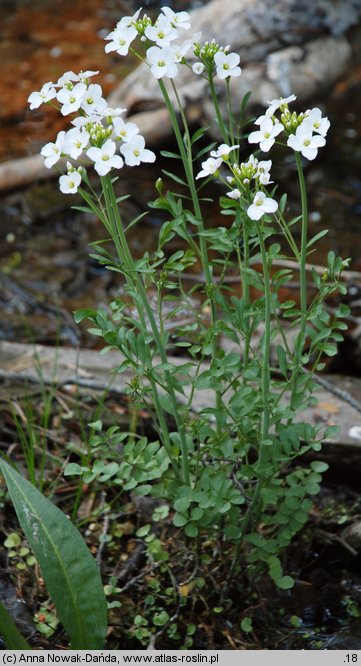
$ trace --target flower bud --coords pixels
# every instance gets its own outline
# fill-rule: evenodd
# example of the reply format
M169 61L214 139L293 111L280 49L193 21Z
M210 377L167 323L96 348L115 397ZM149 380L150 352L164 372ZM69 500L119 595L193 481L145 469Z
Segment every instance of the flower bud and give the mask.
M155 184L156 189L159 195L162 195L163 187L163 182L162 178L158 178Z

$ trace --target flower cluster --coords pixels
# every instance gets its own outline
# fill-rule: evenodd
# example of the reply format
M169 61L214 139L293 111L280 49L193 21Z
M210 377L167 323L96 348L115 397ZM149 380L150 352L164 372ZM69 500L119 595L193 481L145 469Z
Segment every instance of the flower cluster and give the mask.
M202 163L202 168L195 179L210 177L219 177L221 164L225 163L233 175L225 177L225 182L230 189L227 193L228 197L234 200L241 200L248 201L247 212L248 217L253 220L259 220L264 214L276 212L278 205L276 201L271 198L266 196L265 192L258 188L273 183L270 179L270 170L272 166L272 160L260 161L252 154L248 161L240 164L230 161L230 156L233 151L239 148L239 145L228 146L227 144L221 144L217 150L211 151L209 158ZM254 180L255 186L255 192L250 190L251 180Z
M330 123L327 117L323 117L320 109L316 107L303 113L299 114L290 111L288 105L296 99L295 94L285 98L269 101L269 106L264 115L260 116L254 123L259 126L259 130L250 133L248 139L249 143L254 143L259 144L260 149L264 152L268 152L275 142L278 135L285 131L287 135L287 145L297 152L300 152L303 156L309 160L315 159L319 148L324 146L326 142L325 138L330 125ZM278 109L281 113L279 120L275 114Z
M176 13L169 7L163 7L159 16L154 22L146 15L139 19L140 9L132 16L123 17L117 24L115 29L104 38L109 42L104 48L107 53L114 51L123 56L127 55L131 44L139 35L142 41L149 45L146 53L146 60L153 75L158 79L165 77L174 78L178 72L177 64L182 61L187 51L193 45L193 40L188 40L180 45L175 44L181 31L190 29L189 14L184 11Z
M59 132L55 141L47 144L41 149L41 154L45 159L45 166L50 169L64 156L70 160L89 159L92 163L99 176L106 176L113 168L120 169L125 164L129 166L137 166L142 162L155 162L155 153L145 148L145 140L139 133L139 129L135 123L125 121L121 116L126 110L121 108L109 108L103 96L101 86L97 84L89 83L89 78L99 73L92 71L82 72L77 74L69 70L56 83L46 82L40 91L31 93L28 99L32 110L44 103L60 103L60 110L63 115L79 113L70 123L74 126L67 131ZM67 166L67 174L61 176L59 182L61 191L65 193L76 193L81 183L83 171L82 165L77 170L69 160ZM121 154L117 154L117 144L121 144L119 150Z
M297 152L301 152L302 155L309 160L315 159L319 148L324 146L326 142L325 137L330 125L328 118L323 118L320 109L316 107L304 113L304 117L294 133L290 134L287 141L287 145Z
M175 78L178 73L178 64L186 64L185 56L192 47L194 55L200 60L192 65L193 72L199 75L206 70L208 74L217 76L222 79L239 76L241 72L239 55L235 53L228 53L229 47L221 47L213 41L206 42L202 47L199 43L200 33L196 34L191 38L179 43L182 31L191 29L190 16L186 11L175 12L169 7L163 7L159 15L154 22L146 15L139 19L140 9L132 16L123 17L116 26L117 27L104 38L109 43L104 47L107 53L114 51L122 56L127 55L133 41L139 36L142 42L146 44L146 53L145 60L149 67L152 74L156 79L166 78Z

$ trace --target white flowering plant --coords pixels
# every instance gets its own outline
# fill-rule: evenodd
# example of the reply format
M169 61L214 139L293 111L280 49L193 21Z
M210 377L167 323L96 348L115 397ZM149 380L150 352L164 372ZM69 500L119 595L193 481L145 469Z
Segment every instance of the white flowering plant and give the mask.
M282 588L292 587L293 579L282 571L280 553L306 522L326 464L317 460L299 467L296 462L304 453L321 450L321 441L333 431L303 420L302 411L312 399L316 388L314 375L323 368L325 357L334 355L344 329L345 306L340 305L332 315L324 304L329 295L344 291L341 274L347 263L330 252L323 274L312 269L313 296L307 294L307 260L324 231L309 239L307 201L303 163L314 159L325 142L330 123L317 107L301 113L290 110L295 96L270 101L264 114L255 120L256 130L247 132L244 117L248 95L237 119L232 112L231 88L242 74L239 55L213 41L202 43L200 34L183 39L184 31L191 31L191 15L164 7L154 21L139 10L132 16L123 17L106 39L105 52L126 56L130 50L149 68L150 75L157 79L171 120L178 152L162 154L182 164L183 174L170 174L180 191L165 191L161 178L156 179L157 198L148 204L166 215L153 251L138 259L132 255L127 232L139 219L125 226L122 217L122 197L117 198L114 175L121 176L121 169L157 161L135 123L127 121L124 108L109 108L98 83L91 82L98 72L65 73L56 83L49 82L28 97L32 110L43 104L56 105L72 124L41 150L47 167L59 166L66 157L66 168L59 181L61 192L81 195L88 210L95 212L113 243L115 254L106 243L97 243L92 250L99 262L122 276L125 296L117 297L108 309L83 309L76 314L76 320L91 319L93 332L104 339L107 349L117 349L121 355L117 371L132 370L129 393L135 404L146 407L153 417L155 435L151 442L135 431L125 432L115 428L103 433L100 421L91 425L92 463L85 465L70 462L64 473L81 476L86 483L96 482L162 498L171 506L174 524L201 549L203 540L217 534L228 545L232 558L230 578L243 561L257 568L266 565L274 582ZM207 80L218 126L219 142L205 145L206 128L191 133L175 80L182 67ZM297 168L301 203L300 216L287 220L287 201L271 178L272 161L267 156L275 143L292 151ZM219 195L219 211L225 221L216 228L207 226L207 209L210 199L202 194L209 183ZM300 275L298 295L283 302L280 293L295 271ZM190 289L187 268L201 266ZM93 169L100 175L100 190L93 185L88 172ZM224 84L227 103L223 109L216 91ZM172 253L168 246L178 237L180 249ZM255 152L246 156L248 145L255 145ZM182 352L182 359L174 360L174 350Z

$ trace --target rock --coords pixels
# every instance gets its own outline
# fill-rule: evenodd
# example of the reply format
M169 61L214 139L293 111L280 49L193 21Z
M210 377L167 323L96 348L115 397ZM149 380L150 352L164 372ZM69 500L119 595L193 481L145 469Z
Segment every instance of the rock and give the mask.
M349 545L357 551L361 551L361 521L357 521L346 527L341 533L341 538L346 541Z

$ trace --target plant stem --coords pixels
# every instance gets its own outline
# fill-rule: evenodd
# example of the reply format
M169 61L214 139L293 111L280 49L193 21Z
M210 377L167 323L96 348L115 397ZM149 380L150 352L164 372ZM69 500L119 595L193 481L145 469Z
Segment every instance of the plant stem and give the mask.
M128 283L134 287L142 303L142 308L135 298L135 302L142 327L145 332L147 326L144 312L146 313L152 332L158 353L162 363L167 363L167 357L163 341L160 336L151 306L143 283L138 273L126 239L110 176L109 175L101 178L106 205L110 215L110 221L112 228L112 234L119 257L126 268L126 275ZM151 384L155 408L163 440L174 470L179 479L179 472L172 453L172 445L170 441L168 428L160 402L156 385L152 376L153 371L152 362L149 352L147 355L148 377ZM184 427L180 419L172 378L169 372L165 371L168 394L172 404L173 413L178 429L182 454L182 469L184 482L189 484L189 475L188 452Z
M228 122L230 134L230 145L234 145L235 143L234 130L233 131L234 123L234 119L231 106L230 85L230 77L226 78L226 88L227 104Z
M247 220L243 220L243 251L244 255L243 260L243 268L248 270L249 266L250 251L249 244L249 233ZM245 338L244 361L244 370L247 369L249 359L250 343L250 331L248 315L246 311L245 324ZM249 282L245 277L244 270L241 271L242 291L242 296L244 305L247 309L250 303L250 293Z
M210 73L208 79L210 90L211 95L213 103L216 113L217 120L220 132L224 143L228 144L228 136L227 132L225 128L218 101L214 85L213 77Z
M271 379L270 368L271 321L271 299L270 278L267 255L261 226L256 222L257 231L261 253L264 287L264 313L265 327L262 346L263 350L262 371L262 399L263 409L257 465L260 470L264 470L267 444L265 444L269 434L270 418L270 383ZM259 502L260 492L265 479L258 477L254 493L242 522L241 527L241 533L239 537L227 582L230 582L234 573L239 558L244 536L248 529L249 523L257 521L257 506Z
M184 127L187 143L187 149L185 146L174 109L167 90L162 80L158 81L169 113L184 167L188 185L191 195L195 215L199 223L200 234L199 235L199 247L202 266L206 281L207 289L207 293L210 304L212 325L216 325L217 317L216 308L214 300L211 295L213 287L212 272L209 261L206 241L202 233L204 230L204 225L202 213L194 178L192 150L190 135L187 120L185 115L174 83L172 82L173 88L177 101ZM215 397L217 413L221 415L223 403L220 390L215 389ZM217 340L215 337L212 342L212 359L216 358L217 352ZM220 431L222 426L220 422L220 418L217 418L217 430Z
M262 453L264 450L263 442L268 438L270 415L270 382L271 378L270 367L271 324L271 300L270 277L268 266L268 260L261 227L257 222L256 224L261 253L264 287L264 316L265 326L263 338L262 383L262 391L263 413L261 437L259 462L262 463Z
M307 281L306 270L307 248L308 222L308 208L306 188L301 158L299 153L295 151L295 157L298 175L301 199L302 215L301 236L300 261L300 329L297 338L295 353L295 364L296 368L301 369L301 361L305 338L305 333L308 313L307 306ZM296 372L293 380L291 391L291 408L294 408L297 391L297 380L300 373Z

